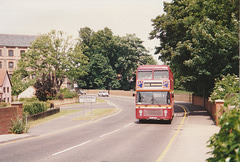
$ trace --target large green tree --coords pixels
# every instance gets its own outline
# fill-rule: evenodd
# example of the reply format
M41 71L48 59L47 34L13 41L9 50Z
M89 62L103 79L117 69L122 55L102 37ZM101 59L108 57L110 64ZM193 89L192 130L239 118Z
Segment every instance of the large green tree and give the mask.
M71 53L73 49L73 43L71 42L71 38L66 36L62 31L57 31L53 30L47 34L43 34L36 38L36 39L32 44L28 52L22 54L22 56L18 64L19 68L25 73L29 76L36 76L37 78L41 78L44 76L49 76L52 82L53 88L58 93L63 82L64 77L66 77L67 73L67 68L68 70L70 66L69 57L69 53Z
M151 39L155 38L160 40L160 45L156 49L156 54L160 54L159 59L170 65L176 78L183 84L186 89L201 95L209 95L209 91L211 91L214 86L215 78L218 78L222 75L238 73L238 19L239 21L238 12L238 0L211 0L207 1L203 0L174 0L170 3L164 3L164 10L166 14L161 15L152 20L154 29L150 34Z
M83 54L89 58L88 69L88 75L81 79L86 80L86 88L95 88L110 89L108 88L117 89L117 88L124 89L128 89L132 88L130 83L133 81L134 75L136 69L139 64L143 64L156 63L151 56L147 54L147 50L145 48L142 44L143 42L133 34L129 34L123 37L115 36L109 28L105 28L96 32L87 27L79 29L79 40L78 45L82 50Z

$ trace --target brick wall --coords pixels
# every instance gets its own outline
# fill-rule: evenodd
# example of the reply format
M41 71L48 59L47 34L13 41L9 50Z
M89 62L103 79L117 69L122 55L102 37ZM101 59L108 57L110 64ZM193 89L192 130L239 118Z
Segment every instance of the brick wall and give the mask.
M222 113L221 111L220 113L220 111L224 104L224 101L222 100L217 100L213 103L209 101L207 100L209 99L205 99L205 108L209 113L211 117L212 117L216 124L217 126L218 124L218 118L221 117ZM202 106L204 105L203 98L204 97L196 96L193 95L192 98L192 104L195 105Z
M10 107L0 107L0 134L8 134L9 132L9 131L11 124L11 120L15 120L17 117L22 118L22 114L23 112L22 107L22 103L15 103Z
M190 102L191 104L192 100L192 95L190 94L174 94L174 101L177 101Z

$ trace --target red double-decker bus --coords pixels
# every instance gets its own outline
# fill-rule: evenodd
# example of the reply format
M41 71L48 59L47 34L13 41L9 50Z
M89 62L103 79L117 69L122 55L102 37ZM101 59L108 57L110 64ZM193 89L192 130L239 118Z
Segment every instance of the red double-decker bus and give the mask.
M174 85L173 74L171 70L168 66L164 65L142 65L137 68L136 87L136 117L140 122L144 120L168 120L170 124L174 115Z

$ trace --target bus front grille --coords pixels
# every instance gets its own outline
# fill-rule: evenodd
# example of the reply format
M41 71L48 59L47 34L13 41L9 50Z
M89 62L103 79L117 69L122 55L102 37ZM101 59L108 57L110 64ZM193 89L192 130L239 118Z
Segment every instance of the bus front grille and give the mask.
M163 110L153 110L145 109L144 112L144 116L163 116Z

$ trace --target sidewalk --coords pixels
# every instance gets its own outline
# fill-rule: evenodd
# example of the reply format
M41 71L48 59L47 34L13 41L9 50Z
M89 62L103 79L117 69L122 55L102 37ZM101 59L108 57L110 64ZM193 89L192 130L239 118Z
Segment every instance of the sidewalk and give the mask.
M105 103L95 103L89 104L91 103L81 104L67 105L61 106L60 110L69 109L83 109L85 110L81 111L54 119L45 123L39 125L32 128L28 130L28 133L22 134L8 134L0 135L0 145L7 142L19 140L26 138L44 135L49 134L56 132L66 131L67 130L78 127L84 124L85 123L90 122L90 120L71 120L79 116L83 116L89 112L91 112L91 109L104 108L113 108L115 107L107 102L103 102Z
M207 153L212 150L211 149L207 147L210 137L216 133L218 133L220 129L220 127L216 126L210 117L207 111L202 108L204 107L196 106L189 104L184 103L180 103L178 104L183 105L187 107L190 112L188 116L185 120L184 124L180 130L178 135L176 139L174 140L173 144L165 157L162 161L167 162L176 162L174 161L182 162L202 162L207 161L205 160L213 155Z

